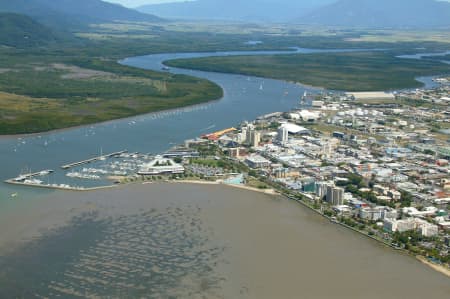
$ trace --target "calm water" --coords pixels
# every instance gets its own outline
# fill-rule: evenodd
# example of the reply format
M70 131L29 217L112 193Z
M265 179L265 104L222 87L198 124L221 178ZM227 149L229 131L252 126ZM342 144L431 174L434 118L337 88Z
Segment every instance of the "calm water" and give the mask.
M220 186L208 186L173 184L130 185L119 189L79 194L58 192L41 200L41 208L26 207L25 212L33 212L34 217L21 220L0 219L2 226L6 220L11 224L3 230L13 233L27 222L30 226L24 230L31 236L41 236L14 249L12 254L0 255L0 298L53 298L57 297L68 298L253 298L444 298L450 297L450 279L424 266L413 258L402 255L371 240L362 237L322 218L294 202L276 197ZM43 231L36 228L43 222L54 229ZM56 215L67 216L58 220ZM71 219L65 227L65 219Z

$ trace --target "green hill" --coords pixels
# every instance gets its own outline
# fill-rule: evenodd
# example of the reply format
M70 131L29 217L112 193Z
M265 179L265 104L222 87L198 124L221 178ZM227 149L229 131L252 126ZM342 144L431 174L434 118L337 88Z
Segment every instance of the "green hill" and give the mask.
M37 22L28 16L11 13L0 13L0 45L9 47L22 48L45 45L49 43L57 40L57 38L53 32L53 31Z

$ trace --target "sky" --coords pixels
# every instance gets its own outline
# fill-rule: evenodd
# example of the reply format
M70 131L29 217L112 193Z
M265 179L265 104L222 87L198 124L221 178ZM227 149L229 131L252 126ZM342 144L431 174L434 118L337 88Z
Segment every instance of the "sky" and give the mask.
M136 7L141 5L150 4L160 3L169 2L178 2L187 1L185 0L106 0L104 1L110 2L117 3L127 7Z

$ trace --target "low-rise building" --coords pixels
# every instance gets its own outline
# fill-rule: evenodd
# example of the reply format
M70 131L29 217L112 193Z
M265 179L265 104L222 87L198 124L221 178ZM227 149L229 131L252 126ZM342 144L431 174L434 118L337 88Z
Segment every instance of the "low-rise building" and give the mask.
M254 169L262 168L266 168L270 167L271 163L272 162L263 157L259 155L250 155L252 156L248 156L245 160L245 163L250 167Z
M418 230L421 234L421 235L426 237L430 237L434 236L438 234L438 226L430 223L421 219L415 218L409 218L400 220L388 219L384 219L384 230L391 232L404 232L414 230Z
M394 209L384 206L378 206L376 207L364 207L359 210L359 217L366 220L372 221L376 221L386 219L396 219L398 215L397 211Z
M439 230L437 225L431 224L427 223L429 224L425 224L420 227L420 232L422 236L427 237L432 237L438 235Z
M183 166L174 162L173 160L166 158L161 157L163 156L156 156L151 162L143 166L138 172L139 175L150 175L173 174L182 174L185 170Z

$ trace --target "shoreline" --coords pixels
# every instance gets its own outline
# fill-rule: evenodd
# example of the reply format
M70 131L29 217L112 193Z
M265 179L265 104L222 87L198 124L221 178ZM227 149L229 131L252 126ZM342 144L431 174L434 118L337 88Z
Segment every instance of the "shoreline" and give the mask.
M415 257L417 260L431 268L436 271L450 278L450 269L444 266L433 263L426 258L426 257L418 255L418 256Z
M370 239L379 243L385 246L389 247L389 249L393 249L398 252L399 251L409 256L414 257L411 253L404 249L397 249L392 245L360 231L343 223L339 222L334 222L334 223L343 227L360 235ZM450 278L450 269L444 266L433 263L423 256L419 255L415 256L415 258L427 266L440 273ZM290 200L293 200L312 211L326 219L331 221L331 218L323 214L319 211L313 208L305 203L301 200L295 199L285 195L280 194Z
M116 122L131 120L141 117L149 116L153 114L159 113L163 113L174 112L180 109L192 108L201 106L207 104L220 101L225 95L223 87L217 84L222 90L222 96L216 99L208 100L203 102L190 105L181 106L168 109L157 110L125 117L107 120L85 124L81 124L73 126L55 129L47 131L38 132L32 133L8 134L0 134L0 140L5 139L24 138L28 138L40 136L44 136L53 134L58 133L62 133L67 131L101 125L107 125Z
M169 181L169 183L188 184L199 185L220 186L224 186L232 188L250 191L268 195L276 195L281 196L289 200L292 200L298 203L302 206L313 212L321 217L331 221L331 218L323 214L319 211L311 207L302 201L290 197L273 189L260 189L248 186L243 185L239 185L225 184L220 181L213 181L191 180L182 180L178 181ZM354 228L344 224L345 223L336 222L335 224L339 225L346 229L354 232L361 236L365 237L387 247L395 252L401 252L409 256L414 257L419 261L425 265L449 278L450 278L450 271L447 267L443 266L433 263L427 259L423 256L416 256L412 255L407 251L403 249L397 249L390 244L387 243L372 236L366 234ZM142 185L154 184L158 184L158 182L155 183L143 182Z

